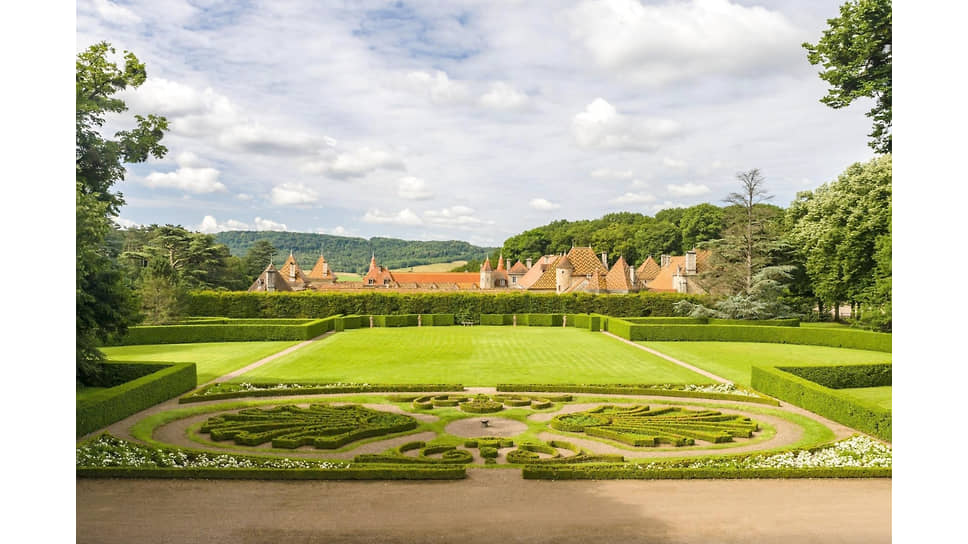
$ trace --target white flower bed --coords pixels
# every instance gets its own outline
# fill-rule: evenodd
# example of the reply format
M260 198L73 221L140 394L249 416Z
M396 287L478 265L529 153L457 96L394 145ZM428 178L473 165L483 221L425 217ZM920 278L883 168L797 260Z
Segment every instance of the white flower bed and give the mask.
M217 384L202 391L199 396L220 394L231 392L271 391L290 390L315 389L356 388L369 388L371 384L365 383L361 384L355 383L343 383L311 384L286 383L274 384L253 384L244 382L239 384Z
M214 454L187 452L176 449L156 449L135 444L108 436L102 436L96 440L76 448L76 467L93 468L119 467L130 468L262 468L285 469L309 469L322 470L348 468L348 463L281 458L275 459L271 458L255 460L230 454Z
M829 468L852 467L872 468L879 467L892 468L892 451L890 447L864 436L856 436L816 451L799 450L769 455L750 456L738 459L721 459L713 458L671 463L655 463L628 465L629 468L640 470L659 470L673 468L725 468L748 469L773 468Z

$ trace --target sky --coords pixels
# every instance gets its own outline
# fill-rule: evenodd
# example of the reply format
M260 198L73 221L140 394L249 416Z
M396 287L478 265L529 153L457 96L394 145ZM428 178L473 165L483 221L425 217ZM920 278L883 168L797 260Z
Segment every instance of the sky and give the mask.
M148 67L147 83L122 95L130 110L109 123L108 132L127 127L133 114L161 114L170 121L166 158L129 166L125 181L117 186L127 200L117 221L123 226L172 223L209 233L225 230L277 230L429 240L457 239L494 247L517 233L560 219L592 219L617 210L645 213L706 202L717 204L738 187L736 173L758 167L777 205L787 207L797 193L833 180L851 163L870 160L868 102L837 111L818 102L827 89L800 44L817 41L841 2L705 0L642 2L635 0L536 2L505 0L438 2L305 1L81 0L76 10L76 51L102 40L135 53Z

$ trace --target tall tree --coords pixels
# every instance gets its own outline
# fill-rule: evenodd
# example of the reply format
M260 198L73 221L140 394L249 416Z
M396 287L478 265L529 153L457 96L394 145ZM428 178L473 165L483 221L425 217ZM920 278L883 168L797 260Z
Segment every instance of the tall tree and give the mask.
M97 377L104 356L96 346L113 334L123 333L136 316L133 294L125 284L105 244L113 225L113 220L124 201L120 193L111 191L113 185L125 177L124 163L144 162L149 156L163 157L167 150L160 142L168 126L165 117L135 115L135 128L116 132L112 140L100 134L107 113L121 113L127 110L125 103L114 95L124 90L140 86L146 80L146 69L132 52L124 52L124 65L120 66L108 57L116 52L109 44L101 42L76 55L76 253L76 378L87 383Z
M724 201L737 207L743 212L743 222L733 228L728 239L731 249L738 252L745 267L745 291L749 292L753 284L753 277L760 262L765 256L765 251L762 247L765 230L764 220L756 206L773 198L765 189L765 180L758 169L754 169L736 174L742 190L728 194ZM727 249L721 245L721 251Z
M808 60L813 65L821 64L825 69L818 75L830 85L828 94L820 101L833 108L844 108L861 97L874 98L875 105L866 115L874 120L869 146L879 153L891 153L892 146L892 0L849 0L840 7L840 17L829 19L827 28L816 45L804 42L803 46L808 52Z
M251 246L243 259L243 264L246 274L250 281L254 281L262 272L272 260L279 251L266 239L259 239Z

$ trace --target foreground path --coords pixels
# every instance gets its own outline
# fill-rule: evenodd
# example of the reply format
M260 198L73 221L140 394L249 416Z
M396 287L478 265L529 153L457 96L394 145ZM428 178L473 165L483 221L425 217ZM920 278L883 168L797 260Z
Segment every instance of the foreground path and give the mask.
M77 542L107 544L181 542L240 543L284 542L291 544L323 542L424 543L483 543L658 542L670 544L697 543L886 543L891 541L891 480L587 481L552 482L522 480L518 470L472 470L467 480L452 482L312 482L132 480L76 480Z
M250 371L301 348L334 334L334 331L328 331L314 338L307 340L276 353L268 356L242 368L219 377L205 384L199 384L199 387L213 383L220 383L228 381L236 377L244 374Z

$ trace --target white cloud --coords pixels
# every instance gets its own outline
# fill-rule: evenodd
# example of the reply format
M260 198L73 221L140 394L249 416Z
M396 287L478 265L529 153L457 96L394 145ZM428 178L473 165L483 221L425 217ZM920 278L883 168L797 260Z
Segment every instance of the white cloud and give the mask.
M423 223L419 216L408 208L395 213L384 213L378 209L369 209L361 219L367 223L386 224L409 225L419 225Z
M407 80L413 88L425 93L434 104L452 104L466 102L469 98L470 92L466 84L451 80L447 74L438 70L433 73L414 71L407 74Z
M94 4L97 12L101 17L108 21L122 25L129 24L134 24L140 22L142 18L124 6L120 6L108 0L94 0Z
M428 189L426 182L424 180L411 176L400 178L398 188L398 197L410 200L425 200L434 198L434 193Z
M572 132L579 146L590 149L604 149L653 151L666 139L676 136L680 131L679 124L674 121L661 119L636 119L619 114L615 107L602 98L597 98L586 106L585 110L575 115L572 121Z
M318 201L318 193L313 189L297 183L284 183L271 189L270 198L272 203L279 206L292 205L299 205L310 204Z
M331 229L319 228L315 229L315 232L321 234L326 234L338 236L345 236L349 234L348 230L342 226L337 226Z
M125 229L141 227L142 225L133 221L120 217L116 217L113 221L123 229Z
M603 168L601 169L597 169L591 172L592 177L603 179L628 179L633 176L633 172L630 170L624 170L622 171Z
M348 151L338 154L332 161L310 163L304 166L303 170L312 173L324 173L332 177L340 179L348 179L362 177L380 169L389 170L407 170L401 157L390 152L365 146L352 151Z
M251 230L250 225L236 220L230 219L223 223L219 223L214 216L206 215L203 219L201 223L194 229L203 233L212 234L220 232L235 230Z
M180 167L176 171L167 173L153 172L144 178L144 184L153 188L168 188L179 189L191 193L202 194L226 191L226 186L219 181L219 171L213 168L202 168Z
M668 157L664 157L662 160L662 164L668 168L678 170L682 170L686 169L688 165L685 161Z
M494 224L493 220L483 220L475 215L475 210L469 207L460 205L450 207L438 210L429 210L424 212L424 217L427 223L434 225L462 229L471 229L486 225Z
M546 211L554 210L560 208L559 204L551 202L543 198L534 198L529 201L529 206L535 210Z
M254 197L252 195L244 193L239 193L237 194L236 195L236 199L243 201L249 201L253 200Z
M490 89L486 94L482 95L479 101L481 105L490 108L502 110L510 110L523 108L529 104L529 99L527 95L519 91L509 84L502 82L496 82L491 85Z
M668 192L676 196L696 196L708 193L711 190L705 185L689 183L678 185L665 185Z
M639 192L637 193L627 192L622 195L609 201L616 204L643 204L655 201L655 196L651 194Z
M725 0L697 0L645 5L636 0L610 0L606 1L586 1L570 12L573 35L580 40L600 66L648 83L659 84L717 74L747 75L751 73L781 70L803 57L799 45L807 37L781 13L757 6L748 7Z
M255 223L255 227L257 231L287 231L288 229L286 225L281 223L276 222L268 219L264 219L260 217L256 217L254 221Z

